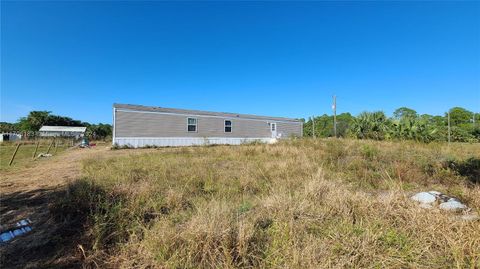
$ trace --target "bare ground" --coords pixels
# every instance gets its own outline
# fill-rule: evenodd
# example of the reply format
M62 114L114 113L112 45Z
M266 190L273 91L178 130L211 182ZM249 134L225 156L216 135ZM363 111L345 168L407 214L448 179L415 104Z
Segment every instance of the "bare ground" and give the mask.
M64 220L55 219L50 211L50 207L55 198L60 195L64 195L67 184L81 176L82 160L89 158L103 158L149 151L147 150L121 150L113 151L103 145L89 149L80 149L76 148L68 150L64 153L51 158L38 161L34 166L0 173L0 232L6 230L22 219L29 218L33 223L33 230L27 234L17 237L6 244L0 246L0 268L77 268L82 266L82 254L80 246L82 239L82 223L69 223Z

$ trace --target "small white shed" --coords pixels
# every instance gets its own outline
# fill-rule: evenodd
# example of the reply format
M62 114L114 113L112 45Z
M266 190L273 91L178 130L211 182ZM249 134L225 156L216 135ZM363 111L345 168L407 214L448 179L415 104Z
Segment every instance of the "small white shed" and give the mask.
M87 127L82 127L62 126L42 126L39 131L40 136L43 137L74 137L78 139L79 138L84 136Z

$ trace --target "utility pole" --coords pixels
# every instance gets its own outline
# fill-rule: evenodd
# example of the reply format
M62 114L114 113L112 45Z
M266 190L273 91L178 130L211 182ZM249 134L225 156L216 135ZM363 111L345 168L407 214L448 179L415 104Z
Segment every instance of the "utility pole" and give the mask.
M317 138L315 136L315 125L314 116L312 116L312 128L313 138Z
M334 136L337 137L337 129L336 112L336 95L333 95L333 103L332 107L334 114L334 122L333 126Z
M451 138L451 132L450 117L450 109L447 114L448 114L447 123L448 121L448 143L450 146Z

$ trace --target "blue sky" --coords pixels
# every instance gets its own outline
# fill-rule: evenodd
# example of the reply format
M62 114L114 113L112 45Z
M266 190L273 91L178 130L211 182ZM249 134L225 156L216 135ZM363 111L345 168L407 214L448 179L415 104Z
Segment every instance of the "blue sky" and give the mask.
M9 2L1 1L1 121L13 121L33 110L45 110L90 122L111 122L111 106L115 102L169 107L293 117L303 117L331 113L331 95L337 94L338 111L356 114L366 110L383 110L390 115L396 107L407 106L415 109L420 113L439 114L456 105L480 112L480 2L90 2Z

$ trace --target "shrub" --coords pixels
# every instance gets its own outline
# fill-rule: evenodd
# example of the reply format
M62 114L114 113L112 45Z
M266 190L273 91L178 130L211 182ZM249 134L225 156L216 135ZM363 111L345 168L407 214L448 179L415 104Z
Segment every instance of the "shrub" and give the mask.
M443 144L422 144L411 142L381 142L333 139L299 139L283 141L274 145L255 145L177 148L162 148L155 152L109 159L95 159L84 162L83 178L72 184L68 194L58 202L56 213L61 217L79 215L84 216L90 243L86 253L88 260L95 260L101 267L146 268L315 268L323 267L362 268L443 268L455 266L465 268L477 266L480 232L479 222L460 222L441 212L423 210L409 200L410 190L420 191L434 189L459 196L475 209L480 208L478 185L466 184L466 177L478 169L479 149L477 145L454 144L449 147ZM459 160L446 166L441 166L448 159Z

